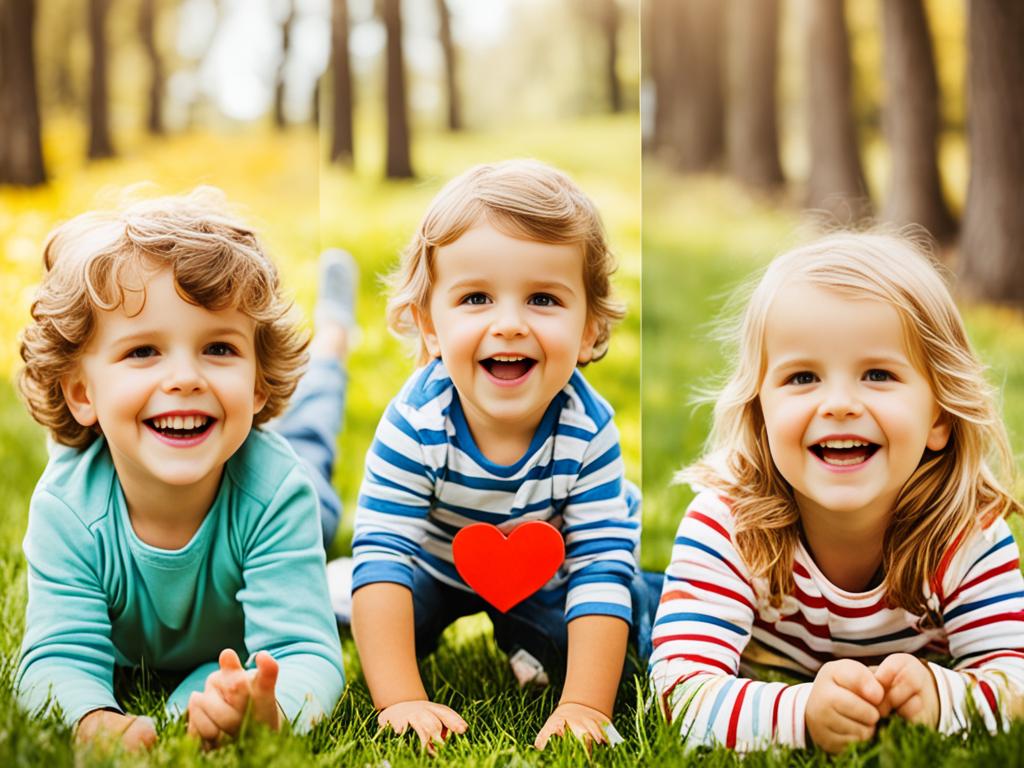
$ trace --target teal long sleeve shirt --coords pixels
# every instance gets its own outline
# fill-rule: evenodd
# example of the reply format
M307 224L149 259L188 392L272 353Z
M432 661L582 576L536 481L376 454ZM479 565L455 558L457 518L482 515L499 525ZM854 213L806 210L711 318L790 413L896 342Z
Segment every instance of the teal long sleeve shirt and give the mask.
M255 429L226 465L215 501L190 542L178 551L148 546L135 535L108 448L101 437L84 451L56 447L32 498L24 549L28 562L28 602L25 633L16 683L21 704L34 711L56 701L69 725L96 708L119 707L112 692L114 666L138 666L187 675L186 683L201 691L205 675L196 675L226 648L234 648L244 663L260 650L268 650L280 665L276 697L284 713L301 731L332 710L345 684L336 624L329 601L317 497L305 469L283 438L271 432Z

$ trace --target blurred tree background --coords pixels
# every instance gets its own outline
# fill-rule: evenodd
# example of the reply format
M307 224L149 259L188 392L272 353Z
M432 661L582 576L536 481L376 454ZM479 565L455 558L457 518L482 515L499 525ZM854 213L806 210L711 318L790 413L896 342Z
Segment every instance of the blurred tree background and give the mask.
M740 309L729 294L775 254L835 226L910 228L929 234L950 274L973 340L1003 393L1004 410L1015 446L1024 438L1024 288L1024 152L1018 139L1024 118L1024 4L1010 0L651 0L643 8L644 221L643 344L643 477L652 566L667 561L674 529L692 492L670 484L673 472L699 457L710 425L710 408L693 408L694 395L719 384L730 362L712 335L715 321Z

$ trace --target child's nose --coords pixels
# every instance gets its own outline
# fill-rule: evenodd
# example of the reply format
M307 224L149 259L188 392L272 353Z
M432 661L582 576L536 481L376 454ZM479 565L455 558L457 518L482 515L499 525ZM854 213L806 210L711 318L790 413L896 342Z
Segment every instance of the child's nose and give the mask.
M189 394L204 391L206 387L206 382L195 361L189 356L172 357L169 361L169 366L163 387L165 391Z
M824 391L824 397L819 408L819 414L835 418L850 418L860 416L863 412L863 406L852 387L847 382L835 382L826 387Z
M496 313L491 328L493 334L508 337L525 336L529 333L529 328L518 305L511 302L500 304L496 307Z

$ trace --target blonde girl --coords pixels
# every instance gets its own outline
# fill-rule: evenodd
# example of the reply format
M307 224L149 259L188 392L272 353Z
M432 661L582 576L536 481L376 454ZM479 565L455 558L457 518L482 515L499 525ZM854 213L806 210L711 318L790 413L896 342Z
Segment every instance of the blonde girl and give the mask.
M973 711L994 731L1013 713L1024 689L1024 583L1019 568L1019 552L1004 518L1021 507L1007 490L1013 463L1004 427L948 289L931 261L904 239L881 234L834 234L775 258L755 286L738 329L736 366L716 402L708 454L680 476L700 490L679 526L653 633L652 682L665 713L692 743L717 743L741 750L774 742L802 747L811 742L832 753L873 736L880 718L896 715L949 733L966 727ZM750 663L783 669L809 680L796 685L753 681L740 672ZM949 667L925 657L953 658Z

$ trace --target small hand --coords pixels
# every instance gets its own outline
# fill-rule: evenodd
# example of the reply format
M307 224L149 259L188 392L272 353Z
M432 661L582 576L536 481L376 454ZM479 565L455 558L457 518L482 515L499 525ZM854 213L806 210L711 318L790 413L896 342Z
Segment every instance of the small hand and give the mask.
M891 711L910 722L924 724L936 729L939 722L939 701L936 681L933 674L925 662L909 654L897 653L889 656L878 666L874 673L876 679L886 692L884 707L886 712Z
M245 670L234 650L226 649L219 656L220 669L207 677L204 692L193 692L188 703L188 732L202 739L206 746L214 748L224 736L236 737L248 712L252 722L261 723L276 731L280 726L280 714L275 695L278 664L269 653L262 651L256 655L256 670Z
M458 713L446 706L426 700L415 700L396 703L384 708L378 715L378 724L381 729L389 728L402 735L410 726L418 737L421 744L430 754L434 754L437 745L442 745L450 732L461 734L465 732L468 726Z
M566 728L589 747L592 743L609 743L604 728L610 721L610 717L597 709L582 704L567 702L558 705L539 732L534 743L535 748L543 751L552 736L564 736Z
M118 740L126 750L134 751L144 748L148 749L154 745L157 739L157 734L152 719L148 717L123 714L106 710L94 710L81 718L76 729L75 736L77 742L83 744L99 740Z
M868 668L859 662L849 659L828 662L819 669L808 699L805 717L806 728L813 742L827 752L834 754L843 750L848 744L873 738L880 715L879 709L885 699L885 690Z

